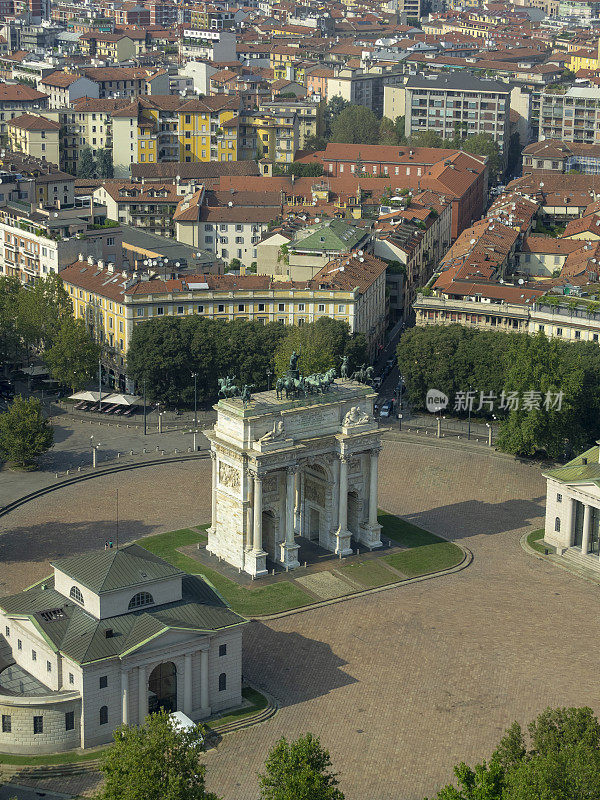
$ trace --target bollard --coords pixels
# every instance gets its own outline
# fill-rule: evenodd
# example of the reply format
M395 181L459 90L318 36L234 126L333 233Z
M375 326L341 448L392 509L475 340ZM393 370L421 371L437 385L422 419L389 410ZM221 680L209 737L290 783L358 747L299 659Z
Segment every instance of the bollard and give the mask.
M304 568L307 568L307 563L305 560L304 564Z
M197 543L197 550L200 550L200 543Z
M121 459L120 458L121 453L119 451L117 454L117 459Z
M238 574L241 574L241 568L238 568Z
M143 448L143 454L146 454L147 451L146 448Z
M192 452L192 449L190 448L189 447L187 452L190 453Z
M178 449L175 449L174 452L174 454L178 454Z
M289 571L289 567L286 563L285 568L286 573L290 572Z
M341 550L338 555L339 556L339 560L343 559L342 558L342 555Z
M58 480L59 474L57 473L55 473L55 478L57 478Z
M163 449L161 452L162 457L163 456L165 455L165 451Z
M81 467L79 466L78 465L77 471L79 472L81 471Z
M70 470L68 468L66 471L66 475L69 475Z
M132 456L134 455L134 451L132 449L130 452L131 457Z
M276 575L275 574L275 570L273 567L272 572L272 576Z
M251 575L251 580L253 581L255 580L255 576L253 575Z
M159 452L159 446L156 446L156 452Z

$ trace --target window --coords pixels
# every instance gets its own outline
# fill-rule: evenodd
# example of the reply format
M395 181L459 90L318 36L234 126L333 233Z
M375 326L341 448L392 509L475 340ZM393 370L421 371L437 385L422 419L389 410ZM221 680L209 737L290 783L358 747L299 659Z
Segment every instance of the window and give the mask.
M178 306L177 309L177 313L179 314L183 314L184 312L184 306Z
M5 733L10 733L11 731L11 716L7 714L3 714L2 717L2 732Z
M220 645L219 646L219 657L225 656L227 653L227 646L226 644L222 644Z
M22 640L18 639L17 646L19 651L23 650L22 649Z
M319 304L318 307L318 311L320 312L324 312L325 310L325 305L323 304Z
M32 650L32 661L36 661L37 659L37 654L35 650Z
M151 594L147 592L140 592L133 596L128 605L128 609L133 609L148 605L154 604L153 598Z
M84 599L81 591L77 586L73 586L70 590L70 598L74 599L77 602L82 605L84 604Z
M140 317L144 316L144 309L142 308L137 308L136 311L137 316Z
M562 502L562 494L558 493L556 497L556 501L558 502Z
M43 734L43 716L33 716L33 730L34 734Z
M218 690L221 691L225 691L226 689L226 673L221 673L219 676L218 686Z
M68 680L70 685L74 685L74 677L73 673L69 673L69 675Z
M245 307L244 304L238 304L238 311L239 311L243 312Z
M285 311L285 304L283 303L279 303L278 306L278 310L281 312Z
M100 676L99 681L99 687L100 689L107 688L108 683L108 679L107 676Z
M344 313L345 311L345 305L343 304L339 304L338 307L338 312L340 313Z
M5 628L6 637L9 637L10 635L10 629L7 625Z
M559 517L556 517L555 520L555 527L554 525L555 532L560 532L560 530L561 522Z
M52 670L52 665L50 661L47 661L47 672L51 672Z
M265 309L265 304L263 303L259 303L258 306L258 311L264 311Z
M163 315L164 313L164 308L159 306L158 308L157 306L157 315Z
M223 304L219 304L218 307L218 312L224 312L225 308Z
M305 304L303 303L299 303L298 307L298 311L302 312L305 311Z
M575 339L580 339L581 337L581 332L579 331L575 331Z
M65 730L69 731L70 730L74 730L75 726L74 711L70 711L65 713Z
M107 724L108 722L108 708L105 704L105 706L100 707L99 716L99 723L100 725Z

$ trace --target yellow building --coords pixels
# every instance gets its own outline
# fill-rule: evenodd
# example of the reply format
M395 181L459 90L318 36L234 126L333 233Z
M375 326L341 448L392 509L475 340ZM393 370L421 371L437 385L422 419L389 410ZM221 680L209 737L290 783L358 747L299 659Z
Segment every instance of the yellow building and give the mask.
M271 276L203 275L171 280L135 280L99 263L89 270L90 263L81 260L65 268L60 274L73 305L75 317L84 319L95 338L103 343L108 360L106 366L116 385L126 388L126 354L136 325L157 317L197 315L227 321L238 319L253 320L263 324L271 322L300 326L326 316L347 322L351 333L364 332L370 350L373 354L384 335L386 320L385 279L386 263L370 255L349 254L341 259L329 262L311 281L272 281Z
M239 117L239 159L265 158L280 163L293 163L295 153L299 148L299 141L300 137L298 116L294 111L243 111Z
M9 146L12 150L25 153L30 156L59 165L59 139L60 125L56 122L39 115L31 114L25 114L9 121L7 126Z
M126 107L113 112L113 162L116 177L127 177L132 163L234 161L238 160L238 116L240 101L237 96L219 95L198 100L183 99L175 95L158 95L149 97L141 97Z
M582 69L596 70L600 69L600 40L597 49L591 48L584 48L575 50L570 53L571 58L569 64L569 69L575 73Z

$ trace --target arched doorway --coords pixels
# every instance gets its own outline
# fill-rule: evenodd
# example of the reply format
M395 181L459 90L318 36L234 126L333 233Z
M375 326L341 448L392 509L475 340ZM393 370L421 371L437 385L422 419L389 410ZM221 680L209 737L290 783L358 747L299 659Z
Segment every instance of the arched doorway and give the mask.
M161 708L169 712L173 712L177 710L177 671L174 662L165 662L160 664L152 670L148 682L149 698L148 705L149 713L154 713L161 709Z

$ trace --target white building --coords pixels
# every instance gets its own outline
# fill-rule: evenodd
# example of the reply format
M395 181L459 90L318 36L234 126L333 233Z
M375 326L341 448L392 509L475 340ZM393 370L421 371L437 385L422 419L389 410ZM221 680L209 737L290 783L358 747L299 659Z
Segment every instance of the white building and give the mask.
M213 62L233 62L237 60L236 43L236 35L227 31L201 30L187 27L183 32L183 38L179 43L180 55L184 58L198 58Z
M91 747L112 741L112 731L123 723L142 724L147 714L161 708L181 711L194 720L205 718L218 711L241 704L242 618L230 610L203 578L187 575L136 544L58 560L53 565L53 575L23 592L0 599L0 751L27 754Z

